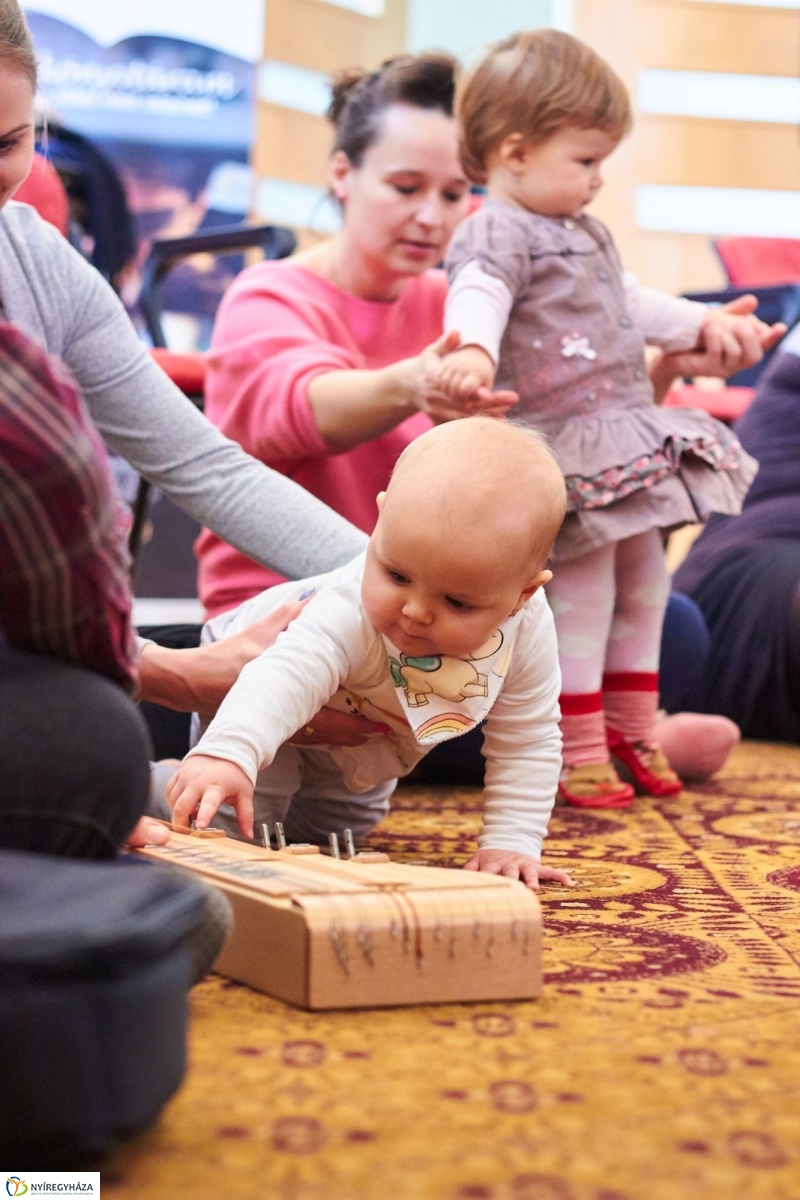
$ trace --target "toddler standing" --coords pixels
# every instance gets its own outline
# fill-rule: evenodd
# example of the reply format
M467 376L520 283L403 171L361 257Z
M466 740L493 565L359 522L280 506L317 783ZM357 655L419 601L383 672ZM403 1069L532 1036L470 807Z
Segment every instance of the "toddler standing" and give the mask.
M438 742L467 732L485 718L486 777L484 827L469 868L520 878L534 889L542 877L570 883L565 872L541 866L540 854L560 772L559 677L554 622L540 587L552 577L545 565L564 514L564 487L559 469L540 435L484 416L436 427L412 443L399 458L365 556L329 575L275 587L205 626L204 640L226 637L288 601L314 591L305 608L270 648L247 666L167 789L175 820L184 823L195 810L200 828L214 821L252 838L254 823L283 821L291 841L325 842L328 833L350 828L361 837L384 817L398 777L405 774ZM325 704L387 724L387 732L353 747L299 747L287 742Z
M662 533L716 512L737 513L757 468L728 429L699 411L656 407L643 353L646 341L671 352L701 346L711 323L728 351L739 351L739 336L767 338L769 330L753 318L738 317L641 287L622 268L608 229L583 211L601 188L600 165L631 126L627 90L611 68L588 47L564 33L540 31L516 35L492 49L465 85L460 100L462 163L472 179L489 184L487 202L458 228L445 261L451 285L445 328L460 332L462 347L444 360L443 387L466 400L487 385L519 393L513 417L548 436L567 481L567 515L554 547L555 577L547 589L557 629L563 685L561 699L564 764L559 790L566 801L579 806L626 807L634 801L633 788L616 776L610 754L625 764L642 790L658 796L678 793L681 785L654 741L661 629L670 585L663 558ZM508 487L520 486L509 472Z

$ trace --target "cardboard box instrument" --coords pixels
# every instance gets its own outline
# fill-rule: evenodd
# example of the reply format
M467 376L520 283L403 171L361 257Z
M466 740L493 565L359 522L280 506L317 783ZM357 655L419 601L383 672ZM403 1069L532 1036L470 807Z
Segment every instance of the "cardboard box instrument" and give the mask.
M152 861L191 870L223 890L234 908L234 929L213 968L223 975L283 1000L311 1010L434 1003L528 999L541 992L541 912L536 896L520 882L489 874L396 863L382 855L364 854L342 860L321 855L316 848L290 847L276 851L220 836L220 831L188 832L173 832L168 844L137 851Z

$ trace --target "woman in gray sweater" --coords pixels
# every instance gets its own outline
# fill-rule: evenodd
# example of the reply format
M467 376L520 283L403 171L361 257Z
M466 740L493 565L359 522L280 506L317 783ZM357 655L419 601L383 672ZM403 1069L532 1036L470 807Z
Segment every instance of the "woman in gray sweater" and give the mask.
M30 167L33 140L30 110L33 86L17 74L15 81L3 59L0 35L0 204L0 300L3 316L71 369L95 424L109 446L189 514L257 561L295 579L335 568L361 552L366 540L356 529L298 485L252 458L209 423L151 359L116 295L98 272L31 208L7 199ZM25 83L27 91L27 127L19 131L21 110L9 111L5 94L12 83Z
M96 271L34 210L11 199L30 171L34 146L33 102L36 85L34 48L17 0L0 0L0 316L70 368L94 423L109 446L189 514L255 560L293 578L334 569L364 550L365 536L294 482L262 465L214 428L153 362L114 292ZM200 651L172 651L148 644L140 662L141 695L177 707L196 707L198 693L213 707L253 649L251 643L232 648L231 656L211 661ZM30 703L25 731L43 757L63 761L60 747L47 743L55 730L44 720L41 731L33 727L40 704ZM132 725L126 738L124 705L119 711L119 737L112 736L113 713L106 707L106 745L143 745L141 730ZM339 723L329 730L323 717L316 737L350 740L354 734ZM18 738L2 742L14 759L15 791L22 787ZM17 659L12 680L8 671L1 683L20 691L22 667ZM81 733L62 724L62 747L74 746ZM48 661L35 654L36 687L49 687L41 671ZM97 766L102 777L102 737L95 740ZM274 639L274 631L255 631L255 642ZM112 775L119 787L120 765L118 752ZM138 797L129 800L141 813L144 803L131 781ZM81 706L61 706L65 719ZM0 773L6 775L7 762L0 761ZM4 640L0 611L0 651ZM135 773L122 771L130 781Z

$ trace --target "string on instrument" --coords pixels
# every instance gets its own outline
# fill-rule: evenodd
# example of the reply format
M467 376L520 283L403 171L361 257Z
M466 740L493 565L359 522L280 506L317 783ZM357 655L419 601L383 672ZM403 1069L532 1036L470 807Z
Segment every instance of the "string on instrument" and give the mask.
M401 904L406 904L410 910L414 931L415 957L417 968L421 968L424 962L424 956L422 942L422 927L419 912L416 906L408 893L399 891L395 894Z

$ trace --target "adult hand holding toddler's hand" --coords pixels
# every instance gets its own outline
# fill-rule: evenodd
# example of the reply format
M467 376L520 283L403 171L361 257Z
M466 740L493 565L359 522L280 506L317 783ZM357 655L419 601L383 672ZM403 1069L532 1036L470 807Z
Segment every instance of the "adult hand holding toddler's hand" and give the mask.
M495 365L488 353L481 346L467 345L455 350L446 355L442 363L440 379L441 384L450 395L464 402L474 401L479 394L490 389L494 381Z
M767 332L762 336L758 335L756 326L744 332L734 347L730 340L723 337L721 328L710 321L704 331L704 340L702 349L660 355L652 364L650 372L657 402L661 402L674 381L679 378L712 377L726 378L759 362L767 351L783 337L786 331L785 325L779 323L765 328ZM719 310L723 314L745 317L753 313L759 303L755 296L747 294L730 301Z
M733 370L740 370L743 362L752 363L760 361L765 349L774 344L775 338L785 332L785 327L781 324L771 327L756 317L754 311L735 312L725 308L710 308L701 331L700 346L721 355L724 364Z
M538 859L518 852L499 849L481 849L465 865L464 869L491 873L523 881L532 891L538 891L540 880L551 880L569 887L575 886L574 882L565 871L549 867L543 867Z
M416 407L437 424L479 414L502 418L518 400L517 394L511 391L493 391L487 386L481 386L468 398L463 398L458 391L451 387L447 377L450 372L446 357L459 349L460 335L453 331L443 336L415 357L396 365L406 370L406 385L409 389Z
M167 785L166 794L173 811L173 819L176 824L188 826L189 820L194 814L196 826L201 829L207 828L222 803L226 803L235 808L240 830L245 837L252 838L254 822L253 797L253 784L241 768L229 760L199 754L187 757Z

